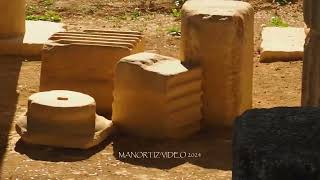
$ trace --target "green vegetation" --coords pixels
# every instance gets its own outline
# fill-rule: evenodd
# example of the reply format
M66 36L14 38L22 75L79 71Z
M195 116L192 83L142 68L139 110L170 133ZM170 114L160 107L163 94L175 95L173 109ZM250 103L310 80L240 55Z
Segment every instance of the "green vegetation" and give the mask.
M54 0L41 0L41 2L40 3L46 6L52 6L54 2Z
M37 21L41 20L44 21L59 22L61 21L61 18L57 12L53 11L47 11L43 14L45 15L28 15L26 16L26 20L33 20Z
M41 0L38 5L28 5L26 11L26 20L33 20L37 21L41 20L43 21L60 22L61 20L61 18L58 12L54 11L53 4L54 4L54 0Z
M135 20L142 15L141 11L137 8L135 9L134 10L131 14L131 19L134 20Z
M272 17L270 22L269 25L269 26L278 27L287 27L289 26L288 23L287 23L278 16L273 16L275 17Z
M176 18L179 18L180 20L181 16L181 11L182 10L178 9L174 8L176 9L172 9L172 16Z
M171 34L177 35L181 34L181 28L178 26L174 26L168 29L168 33Z

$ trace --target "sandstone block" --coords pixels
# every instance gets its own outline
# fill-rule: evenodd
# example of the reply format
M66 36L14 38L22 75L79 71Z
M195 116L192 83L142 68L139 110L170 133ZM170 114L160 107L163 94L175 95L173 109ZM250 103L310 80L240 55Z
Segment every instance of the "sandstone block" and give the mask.
M180 60L169 57L159 55L152 53L140 53L123 58L118 64L115 73L115 83L113 109L113 113L112 118L114 122L122 131L139 136L154 138L183 138L191 135L200 129L200 121L202 118L201 108L202 104L201 98L202 94L201 85L201 76L202 72L200 68L184 65L182 65Z
M204 121L207 125L231 126L235 117L251 107L252 101L253 56L254 50L253 25L254 15L253 8L247 3L239 1L222 1L202 0L200 4L198 0L188 0L184 5L182 9L182 50L181 52L182 60L201 64L203 72L203 88L204 94L203 99L204 105L203 109Z
M23 35L25 31L25 9L26 5L25 4L25 0L1 0L0 3L0 39L5 38L10 38L14 37L23 36Z
M25 33L21 35L16 37L2 38L0 36L0 54L5 55L12 55L33 56L40 56L43 46L54 33L61 32L65 31L64 26L62 23L58 23L42 21L26 21L26 29Z
M302 60L303 56L304 49L303 49L306 36L304 28L300 28L288 27L284 28L280 27L265 27L262 31L262 41L260 50L261 54L260 59L261 62L287 61L294 60Z
M40 87L40 91L45 91L49 90L62 89L76 91L88 94L95 98L97 105L97 110L98 114L107 115L111 115L112 99L114 69L116 64L120 59L133 53L143 51L143 44L142 35L137 32L97 31L99 30L90 30L83 32L64 32L54 34L46 44L42 52L42 63Z
M29 97L28 104L28 111L26 115L20 119L16 125L16 130L21 136L23 141L33 144L37 144L61 147L86 149L96 145L103 141L113 130L113 126L112 122L100 116L96 115L96 107L95 100L90 96L77 92L57 90L59 91L52 91L36 93Z
M284 108L262 109L257 109L248 111L238 118L235 123L233 145L233 180L282 180L286 179L290 180L307 179L311 180L318 179L320 167L320 144L319 146L320 138L319 133L320 123L319 119L320 113L320 108Z

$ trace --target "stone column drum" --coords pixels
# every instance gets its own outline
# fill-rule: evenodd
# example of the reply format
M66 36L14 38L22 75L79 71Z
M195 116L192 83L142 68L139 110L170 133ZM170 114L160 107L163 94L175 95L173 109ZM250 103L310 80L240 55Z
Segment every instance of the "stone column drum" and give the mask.
M302 91L302 106L319 106L320 102L320 53L319 49L320 45L320 3L315 0L304 0L304 17L306 24L310 30L305 43L304 61L303 68Z
M254 13L252 6L247 3L239 1L222 1L202 0L200 4L198 0L189 0L184 5L182 9L182 49L181 53L183 61L192 61L192 63L200 63L203 70L203 88L204 94L203 98L204 104L203 109L204 123L211 126L231 126L235 117L241 114L252 106L252 87L253 65L254 41L253 31Z
M3 38L10 38L14 37L23 36L25 32L25 0L1 0L0 3L0 39Z

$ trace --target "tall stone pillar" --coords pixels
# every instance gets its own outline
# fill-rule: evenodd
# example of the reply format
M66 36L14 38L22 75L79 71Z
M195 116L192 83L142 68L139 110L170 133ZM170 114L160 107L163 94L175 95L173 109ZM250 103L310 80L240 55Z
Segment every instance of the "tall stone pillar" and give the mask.
M254 38L253 33L254 12L252 6L246 2L236 1L224 1L202 0L200 4L198 0L188 0L184 5L182 9L182 59L186 61L190 61L201 64L203 71L203 108L204 124L216 126L231 126L234 119L252 106L252 84L253 68Z
M0 38L11 38L21 36L23 36L25 32L25 0L0 0Z
M302 87L302 106L319 106L320 104L320 45L320 4L318 0L304 0L304 17L306 24L310 30L308 35L306 39L305 46L303 70Z

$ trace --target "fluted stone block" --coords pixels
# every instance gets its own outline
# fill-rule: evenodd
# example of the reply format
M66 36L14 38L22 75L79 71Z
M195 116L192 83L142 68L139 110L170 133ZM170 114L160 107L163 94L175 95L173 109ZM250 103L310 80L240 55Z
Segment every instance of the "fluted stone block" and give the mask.
M202 118L201 108L202 104L201 97L202 93L201 86L201 69L197 67L183 65L180 60L151 53L141 53L123 58L117 65L115 76L115 84L113 108L113 113L112 118L115 124L120 130L133 135L151 138L184 138L189 136L200 130L200 121Z
M252 106L252 88L253 66L254 43L253 32L254 11L249 3L238 1L224 1L202 0L201 3L197 0L189 0L184 5L182 9L182 50L181 54L183 60L201 64L203 71L203 88L204 94L203 98L204 104L203 110L204 122L209 125L213 125L232 126L234 118Z
M45 91L58 89L62 89L76 91L91 95L97 101L97 110L98 114L110 116L112 111L113 91L113 85L114 69L118 61L122 58L137 52L143 51L143 46L142 35L137 32L106 31L90 30L83 32L67 32L57 33L51 37L49 42L45 46L42 52L42 65L41 72L40 91Z

